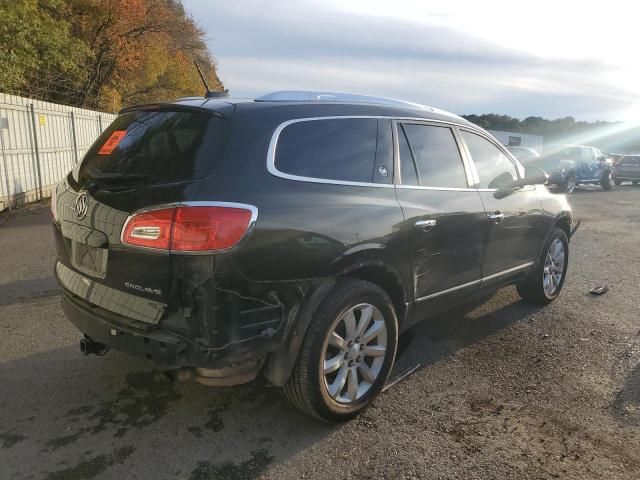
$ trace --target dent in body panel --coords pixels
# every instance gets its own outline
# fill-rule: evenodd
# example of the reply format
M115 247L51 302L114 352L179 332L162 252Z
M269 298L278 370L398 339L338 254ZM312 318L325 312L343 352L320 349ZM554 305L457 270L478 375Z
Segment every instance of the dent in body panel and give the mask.
M480 279L486 226L486 218L483 206L477 190L457 191L414 189L404 188L397 191L400 204L406 218L401 227L396 247L402 256L412 263L414 298L417 299L453 287ZM415 223L427 220L434 220L436 225L423 227Z
M489 276L529 262L537 260L539 248L544 241L548 228L542 210L542 206L534 187L527 186L510 191L506 194L500 191L479 191L487 214L497 213L502 215L502 219L488 222L485 252L482 273L483 277Z

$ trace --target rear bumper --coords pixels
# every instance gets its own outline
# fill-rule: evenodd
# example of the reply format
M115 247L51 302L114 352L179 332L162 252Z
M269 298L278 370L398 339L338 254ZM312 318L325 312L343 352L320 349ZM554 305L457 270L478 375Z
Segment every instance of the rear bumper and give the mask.
M142 330L113 320L102 314L102 309L86 302L67 291L63 291L61 303L63 310L71 322L83 333L95 341L102 343L108 347L136 357L151 360L161 368L170 370L193 367L198 368L218 369L238 366L262 360L269 351L277 350L281 345L282 339L266 336L253 338L247 341L231 343L221 348L209 348L175 333L155 328Z
M177 336L164 332L149 332L136 329L104 318L95 313L96 309L82 305L78 298L74 299L70 293L64 291L61 300L63 310L71 322L82 332L95 341L100 342L109 347L131 355L152 360L160 366L168 368L177 368L185 364L187 356L187 344Z

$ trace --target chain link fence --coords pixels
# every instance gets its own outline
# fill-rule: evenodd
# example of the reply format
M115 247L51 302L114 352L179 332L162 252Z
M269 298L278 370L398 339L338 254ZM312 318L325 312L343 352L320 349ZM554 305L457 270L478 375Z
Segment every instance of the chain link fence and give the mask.
M115 119L116 115L0 93L0 211L22 204L39 200L50 196L52 187L73 168L104 129Z

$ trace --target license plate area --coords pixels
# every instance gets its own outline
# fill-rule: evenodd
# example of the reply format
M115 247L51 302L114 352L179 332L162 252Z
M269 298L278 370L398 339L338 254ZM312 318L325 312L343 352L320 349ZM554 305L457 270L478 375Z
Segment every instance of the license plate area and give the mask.
M88 245L75 241L71 241L71 263L76 269L88 275L99 278L104 279L106 276L108 253L108 249L92 247Z

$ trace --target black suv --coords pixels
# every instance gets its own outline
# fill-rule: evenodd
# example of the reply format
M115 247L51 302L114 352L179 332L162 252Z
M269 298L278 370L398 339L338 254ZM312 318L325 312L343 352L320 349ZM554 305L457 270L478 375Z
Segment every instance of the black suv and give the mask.
M350 95L282 92L250 101L193 98L125 109L57 188L51 205L58 256L55 273L63 289L62 304L67 316L83 333L82 352L101 354L112 348L151 360L180 379L192 378L207 385L232 385L250 381L260 373L274 385L283 386L287 397L300 409L324 420L341 421L357 415L381 390L393 365L399 334L421 319L513 283L523 298L544 305L559 296L567 269L571 211L565 197L548 193L542 171L525 168L488 133L460 117L428 107L403 102Z
M615 185L621 185L623 181L630 180L634 186L640 182L640 155L623 155L615 165L614 169Z

